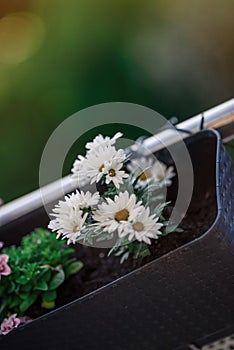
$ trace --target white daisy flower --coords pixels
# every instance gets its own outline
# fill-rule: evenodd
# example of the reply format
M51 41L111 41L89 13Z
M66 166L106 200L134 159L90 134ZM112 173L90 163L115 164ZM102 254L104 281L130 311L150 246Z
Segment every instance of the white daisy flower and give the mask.
M83 191L79 192L78 189L76 192L66 196L64 201L60 201L55 207L51 216L55 216L55 219L51 220L48 227L54 232L56 231L59 238L62 234L62 239L68 239L68 243L74 243L77 239L82 231L85 227L85 222L89 213L83 213L82 209L84 209L98 204L100 196L97 192L93 194L89 192L84 193Z
M77 191L73 193L66 196L65 197L65 201L61 201L57 204L53 210L54 214L51 215L55 216L58 214L62 214L70 213L70 209L73 209L74 211L89 207L98 204L100 197L99 193L97 192L93 193L92 195L89 191L85 193L82 191L75 190Z
M106 184L110 184L112 182L114 183L115 187L119 189L121 183L122 184L123 184L123 180L124 178L128 178L129 175L124 172L126 171L120 170L122 168L123 164L115 159L112 160L108 162L104 162L104 166L102 170L102 173L106 176L105 178L105 182Z
M150 210L147 206L147 208L144 208L140 214L123 227L123 229L119 234L120 238L128 236L128 240L131 241L135 239L140 242L144 242L147 244L151 244L151 240L149 239L157 239L160 234L161 236L161 232L160 230L163 225L163 224L157 222L159 218L154 215L156 214L150 215Z
M94 225L106 232L112 233L117 230L119 233L122 232L124 225L128 222L130 222L136 218L143 209L142 203L140 200L138 203L135 194L128 195L130 194L127 191L119 193L119 195L115 195L114 200L109 199L111 198L106 198L105 202L99 205L93 217L94 220L98 222L94 224Z
M136 179L139 175L139 178L137 186L140 187L145 186L149 182L153 181L162 185L166 186L170 186L172 182L171 179L175 174L173 171L173 167L171 166L167 168L164 163L157 160L155 162L154 158L147 158L144 157L140 158L131 160L127 165L127 169L133 174L133 178Z
M93 151L91 150L95 150L100 146L112 146L116 143L117 139L123 136L124 135L120 132L118 132L111 138L107 136L108 137L103 137L101 134L95 137L93 141L86 144L86 149L90 150L87 152Z
M90 179L90 183L99 182L103 176L104 175L103 171L105 167L105 163L106 164L113 162L116 162L122 166L124 161L126 157L123 150L121 149L117 151L114 147L110 146L106 146L104 147L100 146L99 148L94 151L89 153L87 156L87 161L85 165L85 170L86 174Z
M171 180L175 175L174 171L174 167L172 166L167 167L164 163L158 161L159 165L158 167L158 171L156 177L156 181L160 182L161 183L165 186L169 186L172 184L172 180Z
M81 209L87 208L98 204L100 197L99 193L97 192L96 191L93 195L92 193L88 191L85 193L82 191L75 190L77 191L69 195L65 196L65 200L68 206L76 208L77 207Z
M114 172L112 171L110 173L105 170L106 180L107 184L111 182L115 183L117 187L122 183L122 179L128 176L120 170L126 157L123 150L121 149L117 151L115 147L113 147L117 139L121 137L122 133L118 132L113 138L107 137L103 137L102 135L98 135L93 141L86 144L86 148L88 149L87 153L85 157L79 156L75 161L72 168L72 180L76 182L77 187L82 187L90 183L92 184L100 181L104 174L104 166L106 163L107 169L111 161L114 165L108 170L115 170L115 176L113 176Z
M67 208L66 212L63 214L53 214L51 215L56 215L56 219L50 221L48 228L52 230L53 232L57 232L57 237L58 239L61 235L63 239L67 239L67 244L73 243L74 244L77 240L80 235L82 230L86 227L85 222L87 218L88 214L87 212L83 216L83 212L80 210L74 210L74 208Z

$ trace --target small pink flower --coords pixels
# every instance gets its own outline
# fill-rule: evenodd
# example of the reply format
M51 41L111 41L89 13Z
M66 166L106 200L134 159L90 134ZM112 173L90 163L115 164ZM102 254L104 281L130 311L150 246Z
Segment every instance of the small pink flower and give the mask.
M9 318L5 318L2 323L0 328L1 332L1 334L5 335L7 334L15 328L18 327L18 326L21 322L19 318L17 318L17 314L12 314Z
M4 245L4 242L0 241L0 249L2 249Z
M8 265L7 263L9 259L9 256L6 254L0 254L0 278L2 274L3 275L5 276L9 275L11 273L11 269Z

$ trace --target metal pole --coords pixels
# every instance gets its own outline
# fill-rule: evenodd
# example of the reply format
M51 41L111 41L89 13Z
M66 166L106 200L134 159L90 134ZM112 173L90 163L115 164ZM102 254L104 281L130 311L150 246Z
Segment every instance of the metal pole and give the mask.
M200 131L201 123L204 129L215 129L219 131L223 140L226 141L230 139L234 138L234 98L226 102L207 111L188 119L187 120L176 125L176 128L182 130L187 130L193 133ZM155 152L159 150L163 147L165 147L175 143L178 141L178 133L173 129L167 129L154 136L151 137L145 140L142 145L145 150L145 156L149 153ZM185 138L190 135L182 132L179 137ZM203 123L202 122L202 118L204 118Z

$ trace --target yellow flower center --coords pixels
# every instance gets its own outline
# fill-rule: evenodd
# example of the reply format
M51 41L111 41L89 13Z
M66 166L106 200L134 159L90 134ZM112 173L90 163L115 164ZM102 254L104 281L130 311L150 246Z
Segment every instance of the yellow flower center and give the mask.
M75 233L79 231L79 226L77 225L73 227L73 232Z
M134 226L132 226L135 231L140 232L144 230L144 226L143 223L139 222L137 222L132 225Z
M114 177L116 175L116 171L114 169L110 169L109 171L109 175L112 177Z
M101 164L101 165L98 170L100 171L98 172L102 172L102 171L104 167L104 164Z
M152 174L150 170L148 170L144 171L140 176L139 179L142 181L146 181L147 179L152 177Z
M121 221L127 221L129 217L129 211L127 209L123 209L115 213L115 217L114 217L116 221L120 222Z

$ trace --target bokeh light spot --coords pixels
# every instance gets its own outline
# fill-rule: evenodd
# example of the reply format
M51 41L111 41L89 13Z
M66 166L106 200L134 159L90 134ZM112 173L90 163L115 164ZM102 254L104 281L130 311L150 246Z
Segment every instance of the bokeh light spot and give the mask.
M40 17L32 13L22 12L11 14L4 17L0 21L0 63L13 65L18 64L26 60L30 57L41 47L43 40L45 36L45 28L44 23Z

